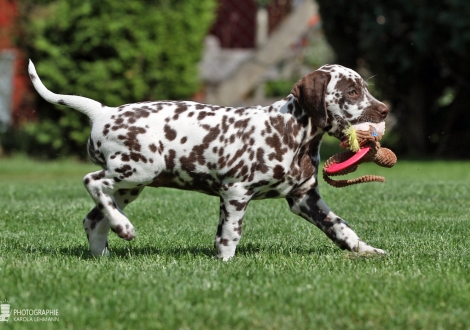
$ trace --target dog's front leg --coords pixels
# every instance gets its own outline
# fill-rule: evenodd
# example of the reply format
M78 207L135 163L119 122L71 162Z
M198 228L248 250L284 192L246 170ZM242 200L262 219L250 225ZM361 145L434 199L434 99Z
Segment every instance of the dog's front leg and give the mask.
M320 196L317 187L314 187L303 196L299 198L287 198L291 211L317 226L337 245L342 249L345 249L356 252L370 252L383 254L385 251L373 247L360 240L356 233L350 228L346 221L334 214Z
M244 214L252 195L251 192L232 186L230 187L227 186L222 188L224 190L220 197L220 214L219 223L214 243L217 253L218 258L226 261L233 257L237 246L240 240L242 232L242 224Z

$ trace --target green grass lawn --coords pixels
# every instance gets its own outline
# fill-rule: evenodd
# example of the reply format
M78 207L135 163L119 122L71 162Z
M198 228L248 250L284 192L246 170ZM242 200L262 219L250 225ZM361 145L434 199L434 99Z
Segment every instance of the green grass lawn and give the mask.
M80 182L85 174L96 169L93 165L71 162L37 163L22 158L0 159L0 300L8 300L12 309L59 309L59 322L15 322L12 315L8 324L0 324L0 329L42 328L47 329L375 329L470 329L470 162L421 162L399 161L393 169L383 169L373 165L362 165L356 175L368 173L386 175L386 184L372 183L338 189L330 187L322 180L320 185L323 198L336 213L345 218L364 241L389 253L385 256L362 256L339 250L314 226L290 213L285 200L253 201L245 216L243 236L234 259L224 263L215 259L213 241L218 221L218 199L193 192L148 188L126 211L137 232L138 238L128 243L110 234L111 258L96 259L90 256L81 220L94 204Z

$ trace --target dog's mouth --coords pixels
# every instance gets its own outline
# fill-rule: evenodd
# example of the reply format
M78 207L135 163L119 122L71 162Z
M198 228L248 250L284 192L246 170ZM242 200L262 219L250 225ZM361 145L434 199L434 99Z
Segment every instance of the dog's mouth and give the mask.
M352 125L357 125L365 123L376 124L380 124L383 122L385 122L385 118L383 117L378 118L374 116L361 116L356 119L349 122Z
M351 125L355 130L360 131L369 131L371 127L378 133L382 135L385 133L385 121L380 121L382 122L364 122L353 124L352 122Z
M340 146L355 152L359 151L366 144L367 140L361 139L360 138L370 134L371 138L373 138L377 141L381 139L385 132L385 121L382 121L378 123L370 122L363 122L355 124L349 123L347 127L342 131L343 135ZM359 146L353 146L354 142L359 139L361 140L357 142Z
M328 174L332 174L340 172L356 164L365 156L366 156L371 148L371 139L379 141L385 132L385 121L379 122L381 123L365 122L354 124L349 123L347 127L342 132L342 136L340 146L345 149L352 151L349 158L346 159L339 163L336 163L330 166L326 171ZM369 138L363 138L367 136Z

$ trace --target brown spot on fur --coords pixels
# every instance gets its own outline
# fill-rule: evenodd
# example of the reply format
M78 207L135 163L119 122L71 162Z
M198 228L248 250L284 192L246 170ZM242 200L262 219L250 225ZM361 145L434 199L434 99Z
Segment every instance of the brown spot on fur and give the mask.
M176 137L177 136L177 132L168 125L165 125L164 129L165 135L165 136L169 141L173 141Z
M169 151L168 155L165 155L164 160L165 158L166 167L167 169L172 170L174 169L175 165L175 160L176 154L175 150L169 150Z
M201 120L205 118L206 116L206 112L204 111L200 111L202 112L199 112L197 119L197 120Z
M107 136L108 132L109 134L109 129L111 125L110 124L106 124L104 127L103 132L102 131L103 136Z
M88 214L86 217L88 219L94 222L96 222L102 220L104 217L103 213L100 211L98 207L94 207ZM93 229L92 227L91 229Z
M103 170L99 172L94 174L91 176L94 181L99 180L105 177L105 171Z
M119 235L121 232L122 234L123 228L121 225L117 225L119 226L115 226L117 227L113 229L112 227L111 229L112 231Z
M279 161L283 161L283 155L289 150L286 148L282 148L283 145L278 135L274 134L275 135L270 136L265 139L267 145L274 149L276 151L268 155L269 160L271 160L275 159Z
M232 200L228 202L230 203L230 204L234 206L235 206L235 207L237 211L241 211L245 208L247 204L242 202L240 202L236 200Z
M273 170L273 178L278 180L282 178L285 174L284 168L280 165L276 165Z
M121 173L121 174L120 178L123 179L132 176L133 173L132 168L131 166L126 164L126 165L121 166L120 168L116 168L114 172Z
M265 163L264 156L264 151L262 148L258 148L256 153L256 157L257 163L255 166L256 169L263 173L266 173L268 170L268 168Z
M229 240L227 239L220 239L220 244L224 246L228 246L228 244Z
M236 121L234 125L235 128L245 128L247 127L250 120L250 118L248 118L248 119Z

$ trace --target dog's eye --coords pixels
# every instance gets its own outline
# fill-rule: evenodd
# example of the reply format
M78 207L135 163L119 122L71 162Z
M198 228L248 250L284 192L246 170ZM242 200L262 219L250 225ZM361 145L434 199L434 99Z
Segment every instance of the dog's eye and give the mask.
M354 89L350 89L352 90L347 91L347 94L350 96L356 96L357 94L356 90Z

